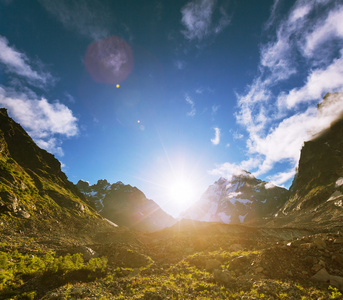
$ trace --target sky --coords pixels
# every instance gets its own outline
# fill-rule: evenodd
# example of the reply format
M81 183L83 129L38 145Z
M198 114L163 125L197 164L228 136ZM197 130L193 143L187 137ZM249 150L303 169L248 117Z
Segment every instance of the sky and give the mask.
M194 0L182 1L148 0L144 1L122 0L113 1L69 0L0 0L0 107L5 107L12 118L22 125L40 147L52 153L61 161L62 169L74 184L81 179L94 184L100 179L107 179L111 184L119 181L136 186L168 212L175 216L199 199L208 186L221 177L227 178L243 169L251 172L255 177L288 188L293 180L303 144L324 130L343 113L343 97L337 93L322 99L326 94L343 92L343 0L260 0Z

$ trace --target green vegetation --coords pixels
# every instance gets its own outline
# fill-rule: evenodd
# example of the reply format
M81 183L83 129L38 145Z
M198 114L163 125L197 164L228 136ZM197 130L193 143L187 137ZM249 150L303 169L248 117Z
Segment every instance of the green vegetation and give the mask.
M51 278L57 283L62 284L69 281L73 278L73 280L88 281L106 275L107 261L106 257L98 258L92 258L86 264L81 253L56 257L55 253L51 251L40 257L34 255L21 253L16 250L10 253L0 252L0 297L17 297L25 295L25 297L34 297L37 291L26 291L28 283L36 282L47 283Z
M54 295L61 295L69 299L180 299L291 299L342 299L342 294L335 288L321 289L308 285L286 281L282 281L269 279L259 279L253 282L248 280L241 280L237 281L237 286L217 283L211 273L188 266L186 263L182 263L163 271L157 271L152 274L148 275L144 273L136 276L122 276L110 275L102 279L87 283L69 283L48 294L44 299L48 299Z

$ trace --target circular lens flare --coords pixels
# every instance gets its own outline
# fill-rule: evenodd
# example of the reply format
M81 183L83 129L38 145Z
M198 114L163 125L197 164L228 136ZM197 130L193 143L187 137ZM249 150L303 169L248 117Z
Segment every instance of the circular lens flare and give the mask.
M84 61L86 67L89 73L96 82L111 84L117 84L117 88L119 87L119 83L123 81L131 73L133 66L133 54L130 46L122 39L116 36L110 36L108 38L96 41L88 46Z

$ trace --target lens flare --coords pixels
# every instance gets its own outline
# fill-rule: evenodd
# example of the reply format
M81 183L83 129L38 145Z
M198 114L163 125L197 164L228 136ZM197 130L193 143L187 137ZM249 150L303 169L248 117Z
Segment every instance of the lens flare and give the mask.
M133 66L133 53L129 44L122 39L116 36L110 36L108 38L96 41L88 46L84 61L86 67L89 73L96 82L111 84L117 84L117 89L120 82L122 82L131 73Z

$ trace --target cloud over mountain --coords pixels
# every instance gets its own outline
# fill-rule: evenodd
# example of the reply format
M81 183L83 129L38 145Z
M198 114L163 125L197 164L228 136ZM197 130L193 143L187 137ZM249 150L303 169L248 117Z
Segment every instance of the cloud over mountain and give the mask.
M325 100L323 105L318 111L316 106L322 99L325 94L341 91L343 87L343 54L342 50L343 42L342 22L343 18L343 4L333 1L304 1L298 0L291 8L287 15L283 18L278 16L280 1L275 2L270 18L266 25L266 36L273 37L261 45L260 52L260 61L257 74L244 93L237 94L238 104L238 109L236 113L236 121L248 132L248 138L246 142L247 154L247 160L237 164L226 163L218 166L210 172L217 174L226 175L237 167L249 169L256 176L272 171L276 164L280 162L288 164L288 171L277 173L269 177L274 183L281 184L290 179L294 173L294 169L298 162L301 148L304 142L329 126L331 122L340 116L343 110L343 97L339 95L332 95ZM303 82L298 79L301 77L306 78ZM274 27L275 31L271 33Z
M71 110L63 104L57 101L51 104L45 98L37 99L29 99L26 94L16 93L10 93L0 86L0 105L7 108L9 111L11 116L25 128L40 147L57 154L61 156L63 155L63 151L60 145L61 143L60 137L71 137L77 135L78 132L77 119L73 114Z

